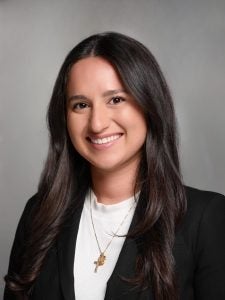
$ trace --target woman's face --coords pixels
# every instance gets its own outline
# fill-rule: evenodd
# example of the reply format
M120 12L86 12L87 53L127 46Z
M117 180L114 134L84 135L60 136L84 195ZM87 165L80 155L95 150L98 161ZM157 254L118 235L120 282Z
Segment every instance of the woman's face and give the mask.
M74 64L70 72L67 90L67 125L70 138L76 151L88 161L91 165L92 170L105 171L113 171L118 170L126 166L137 166L140 160L141 150L146 138L147 128L143 113L131 95L125 89L117 73L112 65L107 61L100 57L90 57L80 60Z

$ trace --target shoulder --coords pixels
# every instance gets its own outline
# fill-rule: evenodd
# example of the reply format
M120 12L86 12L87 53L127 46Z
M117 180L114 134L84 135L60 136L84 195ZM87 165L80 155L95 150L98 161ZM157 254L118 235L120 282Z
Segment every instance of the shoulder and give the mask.
M26 223L31 220L36 207L37 207L39 201L38 200L38 194L36 193L31 198L30 197L26 203L21 216L19 224L20 223Z
M37 193L35 194L27 200L27 201L24 208L24 212L28 213L29 211L30 213L37 204L38 202L38 195Z
M188 187L186 187L187 203L187 209L180 232L183 240L182 255L179 256L182 257L180 265L183 266L183 260L187 262L186 266L186 270L191 270L191 276L193 277L196 299L225 299L225 288L224 284L225 272L225 241L224 237L225 227L225 196L218 193L200 190ZM182 268L181 274L184 273L185 268Z
M20 243L20 245L22 245L25 239L26 234L27 235L30 228L30 225L34 216L36 208L38 204L38 199L37 194L35 194L27 201L19 220L14 239L14 244L16 244Z
M37 194L34 194L31 198L30 197L26 203L19 221L17 229L17 232L25 228L25 227L29 227L29 223L31 222L35 212L35 210L38 204L38 198Z
M221 194L215 192L209 191L200 190L198 189L186 186L185 189L186 190L187 206L186 218L192 219L192 221L196 220L197 221L204 215L208 210L210 214L219 214L224 213L225 209L225 196Z
M28 232L29 232L31 222L33 217L34 209L36 206L38 201L37 198L37 194L36 194L30 198L27 202L25 206L17 227L11 251L9 265L8 273L16 272L20 269L21 265L21 257L23 253L24 247L25 243L26 244Z
M187 186L185 186L185 188L187 199L190 205L191 204L196 204L203 205L207 203L213 199L222 199L220 200L225 201L225 196L219 193L218 193L211 191L202 190L195 188Z
M191 252L196 254L199 251L205 246L209 247L212 242L215 245L213 246L224 247L225 243L220 241L224 233L225 227L225 196L221 194L209 191L205 191L194 188L189 187L185 187L186 192L187 204L187 210L182 223L181 227L181 231L187 247Z

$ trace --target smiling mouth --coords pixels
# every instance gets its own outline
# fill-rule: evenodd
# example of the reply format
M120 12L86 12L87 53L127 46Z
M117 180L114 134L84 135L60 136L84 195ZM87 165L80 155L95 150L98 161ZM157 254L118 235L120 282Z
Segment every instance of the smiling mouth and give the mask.
M114 135L102 138L95 138L97 139L89 137L87 139L90 143L98 145L105 144L109 143L118 139L123 135L121 134L116 134Z

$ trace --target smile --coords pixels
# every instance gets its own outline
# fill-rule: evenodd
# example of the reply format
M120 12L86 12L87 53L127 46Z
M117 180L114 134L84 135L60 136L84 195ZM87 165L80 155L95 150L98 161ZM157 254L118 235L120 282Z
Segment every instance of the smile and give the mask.
M98 139L91 138L89 137L88 139L91 143L99 145L104 144L106 144L116 140L120 138L122 134L117 134L115 135L114 135L102 138L96 138Z

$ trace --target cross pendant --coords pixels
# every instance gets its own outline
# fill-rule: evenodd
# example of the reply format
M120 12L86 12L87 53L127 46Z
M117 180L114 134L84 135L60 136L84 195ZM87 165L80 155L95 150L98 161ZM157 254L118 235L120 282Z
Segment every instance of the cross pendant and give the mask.
M97 262L96 260L94 263L96 266L94 272L96 273L99 266L100 266L104 265L106 257L104 254L105 253L100 253L100 257L99 255Z

